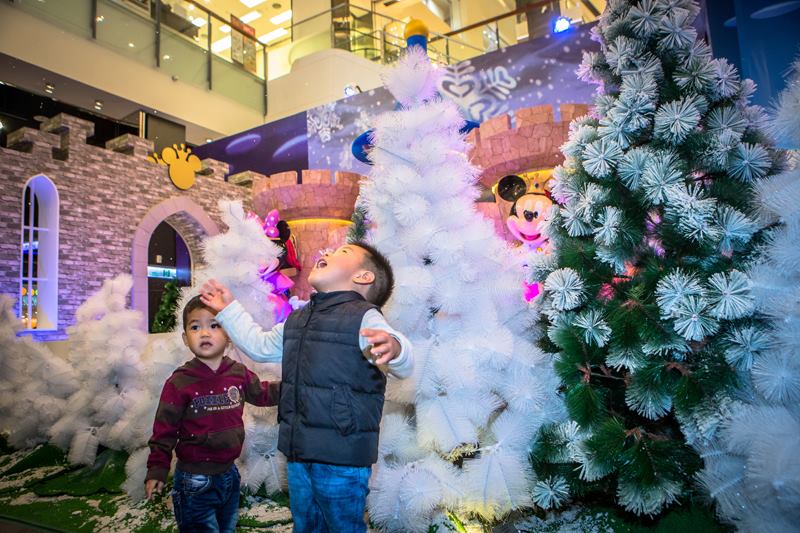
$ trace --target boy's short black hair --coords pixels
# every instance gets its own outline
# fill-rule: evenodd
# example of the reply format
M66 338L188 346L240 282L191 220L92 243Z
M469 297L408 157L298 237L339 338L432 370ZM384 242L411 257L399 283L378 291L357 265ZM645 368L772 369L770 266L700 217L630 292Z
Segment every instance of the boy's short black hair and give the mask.
M189 314L194 310L202 308L207 309L213 313L213 311L210 307L203 303L199 295L197 295L190 299L185 305L182 312L183 326L184 331L187 329L188 323L187 324Z
M381 307L389 300L394 288L394 277L392 268L387 258L371 245L359 241L348 244L361 248L366 252L366 268L375 274L375 281L371 284L366 296L367 301Z

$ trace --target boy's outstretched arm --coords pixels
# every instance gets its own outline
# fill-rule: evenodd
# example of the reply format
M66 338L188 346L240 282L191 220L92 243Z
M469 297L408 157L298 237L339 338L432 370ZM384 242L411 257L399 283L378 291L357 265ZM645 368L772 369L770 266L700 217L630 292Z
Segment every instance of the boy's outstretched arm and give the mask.
M269 381L261 381L257 374L246 368L244 395L245 402L258 406L275 406L279 404L281 381L267 382Z
M391 375L401 379L409 377L413 370L413 361L412 346L406 337L392 328L379 311L372 309L365 314L362 320L359 341L362 351L369 347L374 363L378 365L386 364Z
M249 357L258 362L280 362L282 358L283 344L283 324L276 325L269 331L265 331L233 296L225 286L214 280L210 280L202 286L200 296L202 301L217 313L216 318L218 322L224 329L234 344Z

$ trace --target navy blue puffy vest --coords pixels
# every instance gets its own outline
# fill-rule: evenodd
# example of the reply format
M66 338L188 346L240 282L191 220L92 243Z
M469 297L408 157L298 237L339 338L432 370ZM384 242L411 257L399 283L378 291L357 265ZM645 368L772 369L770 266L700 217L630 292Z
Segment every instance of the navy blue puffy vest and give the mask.
M308 305L291 313L284 326L281 394L279 406L279 449L289 460L352 466L369 466L377 461L379 428L382 412L386 382L384 374L364 357L359 346L359 332L364 313L377 308L354 290L314 294Z

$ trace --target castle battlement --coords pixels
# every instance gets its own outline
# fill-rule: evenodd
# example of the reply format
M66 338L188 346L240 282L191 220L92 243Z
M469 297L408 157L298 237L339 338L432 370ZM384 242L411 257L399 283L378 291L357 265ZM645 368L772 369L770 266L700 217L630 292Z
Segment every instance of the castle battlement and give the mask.
M253 183L252 188L254 211L262 217L271 209L279 208L282 219L289 220L326 218L327 219L350 220L359 188L359 182L364 177L356 173L323 169L302 170L299 181L297 172L293 171L279 173L268 176L251 173Z
M470 155L473 164L482 167L481 182L488 187L494 185L502 176L531 169L552 168L564 160L559 148L567 140L569 123L573 119L588 113L589 105L569 103L559 105L560 122L555 120L553 105L544 105L518 109L513 112L484 121L478 129L472 130L466 138L473 146Z
M22 158L25 154L36 160L68 161L71 156L104 156L113 153L139 160L144 160L155 174L168 176L167 166L156 164L151 158L154 151L154 142L131 134L125 134L105 142L105 148L87 144L87 139L94 135L94 123L64 113L60 113L42 122L39 129L24 127L9 133L7 137L6 149L15 152ZM214 159L204 159L198 175L211 176L224 182L228 169L228 164Z

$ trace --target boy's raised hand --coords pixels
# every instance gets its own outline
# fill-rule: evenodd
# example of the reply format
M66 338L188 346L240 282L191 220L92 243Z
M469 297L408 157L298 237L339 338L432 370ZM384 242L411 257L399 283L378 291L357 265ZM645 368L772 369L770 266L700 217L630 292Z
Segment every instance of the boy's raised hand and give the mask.
M374 362L377 365L384 365L388 363L399 356L401 352L401 347L397 339L384 330L365 328L359 332L371 346L370 353L375 357Z
M200 298L202 302L216 312L220 312L235 299L232 293L223 285L215 280L211 279L204 283L200 292Z
M164 482L154 479L149 479L145 481L145 491L146 499L150 500L152 497L154 492L157 493L161 492L164 486Z

